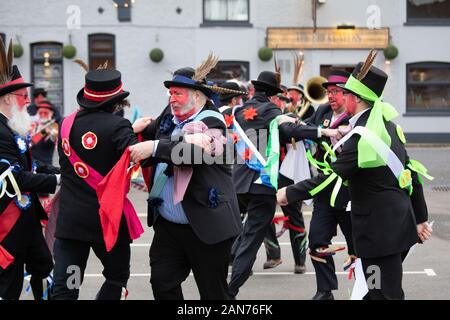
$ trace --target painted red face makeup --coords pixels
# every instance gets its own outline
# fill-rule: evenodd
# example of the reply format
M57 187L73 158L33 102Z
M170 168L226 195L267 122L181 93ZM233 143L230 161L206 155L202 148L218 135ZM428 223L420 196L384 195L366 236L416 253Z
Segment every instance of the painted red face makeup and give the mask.
M299 92L298 92L295 90L290 90L288 94L289 98L291 99L294 104L296 104L299 100L300 99Z
M19 108L19 111L22 111L24 107L28 105L31 102L29 97L28 95L28 91L26 88L22 88L11 93L15 96L17 104Z
M192 106L190 109L190 100L189 89L180 87L171 87L169 90L170 97L169 101L170 107L171 105L172 114L180 120L182 121L192 116L195 112L195 108Z
M344 102L346 110L347 113L351 115L355 115L357 106L356 97L352 94L345 94L344 97Z
M344 105L344 97L343 90L337 86L331 85L327 88L328 93L328 97L329 103L333 111L339 111Z

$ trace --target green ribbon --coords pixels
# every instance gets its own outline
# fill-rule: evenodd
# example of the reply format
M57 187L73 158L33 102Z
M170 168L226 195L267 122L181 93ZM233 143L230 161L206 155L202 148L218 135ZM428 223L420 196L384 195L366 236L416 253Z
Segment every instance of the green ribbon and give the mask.
M337 174L333 172L328 178L319 185L313 189L309 191L310 195L313 197L318 193L320 192L333 182L338 176Z
M321 162L315 159L314 158L311 153L309 149L306 154L306 156L309 162L316 168L321 171L326 175L327 175L331 174L333 170L332 171L331 167L325 159L324 162Z
M326 152L323 159L323 163L315 159L314 159L309 149L306 154L307 158L311 164L326 175L330 175L327 179L318 186L309 192L311 196L313 196L320 192L329 185L337 178L337 180L332 192L330 200L330 205L334 208L337 196L342 184L348 186L348 182L343 182L343 179L333 172L333 170L328 162L327 157L329 156L332 162L336 161L337 158L335 153L332 149L326 142L322 142L322 145Z
M278 189L278 182L279 162L280 150L279 133L278 120L281 115L275 118L270 122L269 127L269 133L268 144L266 150L267 161L265 166L264 171L269 175L271 184L276 189Z
M428 171L425 166L421 163L419 161L410 159L407 165L407 167L413 171L414 171L420 175L418 175L418 179L421 184L423 184L423 182L420 176L421 175L430 180L430 181L434 179L434 177L430 176L428 173Z
M378 136L390 147L391 145L391 139L385 127L384 121L390 121L399 115L395 108L390 104L382 101L382 97L378 97L373 91L361 82L351 75L345 84L344 88L354 92L362 98L373 103L373 106L366 124L366 127L372 131ZM369 142L362 136L358 144L358 166L361 168L373 168L386 165L385 160L378 156L369 143Z

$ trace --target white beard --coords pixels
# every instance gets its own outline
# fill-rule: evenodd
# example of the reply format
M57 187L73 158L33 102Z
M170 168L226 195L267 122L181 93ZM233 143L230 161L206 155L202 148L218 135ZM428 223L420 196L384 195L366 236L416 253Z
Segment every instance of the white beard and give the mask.
M15 103L12 108L12 115L8 122L9 127L20 135L24 137L28 134L30 129L31 129L31 118L27 111L27 108L25 107L20 111L19 112L19 108L16 103Z

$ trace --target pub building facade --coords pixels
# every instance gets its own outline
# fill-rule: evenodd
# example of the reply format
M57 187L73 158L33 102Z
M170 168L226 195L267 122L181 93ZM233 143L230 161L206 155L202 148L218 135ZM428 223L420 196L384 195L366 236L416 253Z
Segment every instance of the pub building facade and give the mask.
M79 58L86 62L92 69L107 60L109 65L120 69L126 89L131 91L130 102L145 114L157 116L168 102L167 90L161 83L171 77L170 73L181 67L198 65L211 51L219 56L220 62L211 75L212 81L221 82L234 78L246 81L256 78L259 72L274 69L273 59L264 62L258 54L261 47L271 48L281 67L283 85L292 85L294 52L304 56L304 64L301 80L303 84L311 77L326 76L331 69L351 70L357 62L365 58L369 49L374 48L380 50L375 64L390 75L383 99L394 105L401 115L395 120L403 127L409 142L436 143L450 143L450 0L279 0L275 1L245 0L77 0L1 0L0 5L0 36L5 40L13 39L17 52L16 62L27 79L48 90L48 97L66 116L77 108L75 97L84 82L84 72L73 60ZM399 55L385 57L382 50L391 45L396 47ZM74 47L77 52L72 58Z

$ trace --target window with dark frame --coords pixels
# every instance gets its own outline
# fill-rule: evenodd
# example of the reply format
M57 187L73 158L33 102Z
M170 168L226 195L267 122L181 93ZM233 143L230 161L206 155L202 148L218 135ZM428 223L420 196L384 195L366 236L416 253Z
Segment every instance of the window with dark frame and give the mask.
M252 26L249 22L249 0L203 0L203 26L213 25L236 26L242 25L243 26Z
M434 62L421 62L419 63L415 63L407 64L407 112L427 112L431 113L436 112L441 112L450 113L450 63Z
M450 0L407 0L407 24L428 25L450 25Z
M245 61L219 61L216 66L209 74L207 78L210 81L212 81L217 84L222 84L228 80L235 79L245 82L249 80L249 62Z
M117 7L118 13L118 18L119 22L131 22L131 12L132 2L129 0L114 0L115 3Z
M88 36L89 60L89 66L90 70L95 69L106 61L108 61L108 67L115 68L116 61L115 54L115 36L111 34L92 34Z
M34 83L33 90L37 88L44 88L47 92L47 99L59 110L61 114L64 114L63 101L63 59L62 52L63 44L58 42L39 42L30 44L31 54L31 82Z

